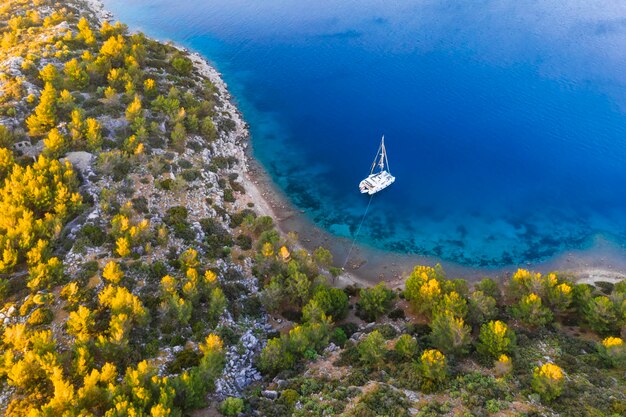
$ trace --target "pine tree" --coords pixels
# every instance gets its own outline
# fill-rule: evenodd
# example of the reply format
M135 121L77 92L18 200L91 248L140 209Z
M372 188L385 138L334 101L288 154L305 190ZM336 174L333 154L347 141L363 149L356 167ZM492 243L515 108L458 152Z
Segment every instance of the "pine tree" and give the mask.
M385 345L385 340L378 330L375 330L359 343L358 348L359 355L361 362L378 368L383 361L383 356L386 350Z
M82 40L87 46L91 46L95 44L96 40L93 32L90 27L89 22L83 16L79 21L77 27L79 31L78 39Z
M432 332L430 336L434 346L445 353L456 354L461 354L465 353L470 342L470 328L465 324L463 319L455 316L451 312L448 311L437 314L430 324Z
M43 152L45 156L56 159L61 157L67 150L68 146L67 142L64 136L60 133L58 129L54 128L50 130L48 136L44 140L44 150Z
M479 352L494 359L498 357L502 354L510 352L511 348L515 341L515 336L512 330L510 330L506 324L498 320L484 324L481 328L479 336L479 343L477 347Z
M99 150L102 145L102 140L101 127L99 123L96 119L92 118L87 118L85 122L86 127L84 133L85 138L87 142L88 149L91 151L95 151Z
M67 78L68 84L72 89L77 90L81 90L85 88L89 85L89 76L79 61L75 58L66 63L64 67L64 73Z
M56 107L57 91L51 83L46 83L44 88L41 94L39 103L35 110L34 114L28 117L26 121L31 136L41 136L47 132L56 125L57 119Z

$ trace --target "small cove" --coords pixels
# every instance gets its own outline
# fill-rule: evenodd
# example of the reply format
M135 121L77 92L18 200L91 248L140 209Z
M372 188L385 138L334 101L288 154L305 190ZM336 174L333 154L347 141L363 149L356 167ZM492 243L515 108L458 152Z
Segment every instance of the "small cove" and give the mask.
M392 172L399 179L392 187L376 196L358 242L364 246L387 251L423 255L466 266L488 268L543 262L567 251L589 248L599 235L621 247L626 240L626 112L626 54L625 7L575 1L556 6L547 1L484 1L466 4L449 1L409 1L398 4L376 1L295 2L274 0L261 3L250 1L179 2L138 0L131 3L109 0L104 3L119 19L155 37L172 40L204 54L222 72L251 127L254 154L287 198L318 226L332 234L349 238L357 227L368 198L359 195L356 185L368 170L382 132L386 135Z

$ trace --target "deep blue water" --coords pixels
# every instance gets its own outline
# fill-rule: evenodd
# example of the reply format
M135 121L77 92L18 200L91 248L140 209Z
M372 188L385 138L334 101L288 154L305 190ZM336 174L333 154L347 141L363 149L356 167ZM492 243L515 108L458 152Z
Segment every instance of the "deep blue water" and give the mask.
M601 0L471 0L359 0L187 0L105 0L105 5L122 21L155 37L174 40L205 55L223 74L251 127L254 153L289 198L319 225L335 235L352 236L368 200L358 193L357 183L367 174L381 135L385 133L392 173L398 178L393 186L375 196L359 239L360 243L387 250L428 255L467 265L498 266L540 261L567 249L585 247L598 233L623 243L626 237L626 3Z

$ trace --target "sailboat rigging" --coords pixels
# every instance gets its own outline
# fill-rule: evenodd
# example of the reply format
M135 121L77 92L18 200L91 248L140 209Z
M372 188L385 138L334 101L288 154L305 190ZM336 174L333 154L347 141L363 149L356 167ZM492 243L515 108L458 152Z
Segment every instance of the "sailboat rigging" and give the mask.
M367 178L366 178L360 182L359 187L361 193L372 195L386 188L395 181L395 177L391 175L389 168L389 164L384 141L384 136L383 134L382 139L372 166L370 173ZM378 166L378 172L374 172Z

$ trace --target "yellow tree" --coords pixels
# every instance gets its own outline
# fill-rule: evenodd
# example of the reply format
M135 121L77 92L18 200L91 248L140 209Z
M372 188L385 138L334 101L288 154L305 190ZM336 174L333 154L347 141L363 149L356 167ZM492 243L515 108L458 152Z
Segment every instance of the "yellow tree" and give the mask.
M443 383L447 376L447 365L445 355L439 351L434 349L425 350L420 359L420 364L419 369L423 380L421 389L427 392L433 391Z
M509 352L514 342L514 334L503 321L496 320L482 325L479 336L479 343L477 347L478 351L483 354L490 357L495 358L499 357L501 354Z
M88 46L94 45L96 41L95 36L93 32L90 27L89 22L83 16L79 21L77 26L79 33L77 38L81 40Z
M113 261L109 261L105 266L102 273L103 278L110 283L115 284L119 284L121 280L124 276L124 274L119 265L119 264Z
M29 134L33 136L40 136L44 134L56 125L57 119L56 108L57 92L52 83L46 83L40 97L39 103L35 109L34 113L26 119L26 123L29 129Z
M58 129L54 128L50 130L48 136L44 140L44 150L43 152L45 156L57 159L65 153L67 149L67 142L64 136L60 133Z
M562 370L559 366L552 363L547 363L534 369L531 385L534 391L539 394L544 401L550 401L560 396L562 392L564 384L564 375Z

